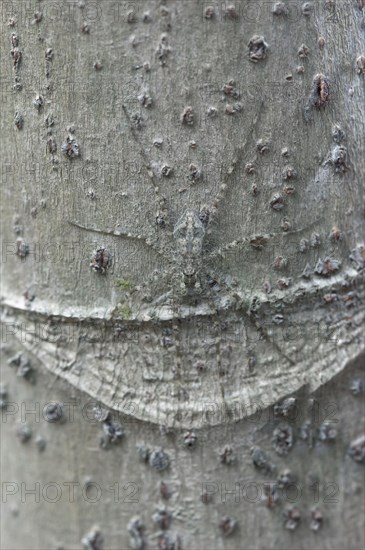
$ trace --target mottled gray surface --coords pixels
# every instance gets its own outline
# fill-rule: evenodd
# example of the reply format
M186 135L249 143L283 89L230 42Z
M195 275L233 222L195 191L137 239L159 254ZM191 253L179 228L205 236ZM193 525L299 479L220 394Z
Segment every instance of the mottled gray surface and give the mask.
M152 520L160 476L151 465L166 464L160 446L172 456L168 477L175 490L168 505L175 514L172 530L182 533L182 548L328 548L361 548L359 504L364 498L357 488L363 469L345 454L350 440L360 434L363 411L354 414L360 400L341 385L363 352L364 183L364 16L362 0L276 3L244 1L234 4L177 1L121 3L108 0L67 4L46 0L27 3L17 0L3 7L1 40L2 110L1 124L2 238L3 378L9 378L9 399L48 402L48 391L59 393L59 401L95 399L123 414L122 428L105 420L96 427L76 416L73 422L45 425L46 448L37 427L11 428L9 443L30 454L26 464L6 451L8 479L73 479L144 484L138 504L115 503L105 488L101 504L37 504L32 512L11 518L2 528L9 548L78 548L81 538L90 548L99 546L98 523L107 548L128 548L128 530L135 546L173 548L178 543L153 537ZM307 492L301 501L303 538L282 528L283 521L295 524L296 513L285 521L280 507L269 511L264 504L223 504L216 494L214 504L200 504L201 481L215 479L227 470L227 482L262 479L252 467L249 449L254 445L270 448L275 424L253 417L296 391L306 403L317 390L323 407L329 391L339 408L343 425L335 442L317 443L310 452L297 438L287 456L273 457L278 464L293 466ZM315 534L308 530L309 498L307 478L312 469L322 483L333 482L339 485L339 501L324 511L324 528ZM218 525L224 515L236 516L238 527L222 544ZM219 453L229 444L238 458L235 466L219 466ZM142 442L150 448L140 450L147 463L138 463L135 445ZM133 515L141 516L147 528L143 531ZM110 450L99 449L99 435ZM223 525L228 532L234 524L228 520ZM189 226L181 220L201 220ZM319 432L328 438L328 425Z

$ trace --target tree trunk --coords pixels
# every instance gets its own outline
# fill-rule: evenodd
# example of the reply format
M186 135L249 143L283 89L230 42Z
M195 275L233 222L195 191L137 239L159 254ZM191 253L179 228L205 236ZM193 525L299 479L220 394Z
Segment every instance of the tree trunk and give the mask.
M18 0L2 4L2 187L2 511L3 549L116 549L363 548L365 437L363 395L364 197L365 40L363 0L303 2L166 2L57 2L45 0L26 4Z

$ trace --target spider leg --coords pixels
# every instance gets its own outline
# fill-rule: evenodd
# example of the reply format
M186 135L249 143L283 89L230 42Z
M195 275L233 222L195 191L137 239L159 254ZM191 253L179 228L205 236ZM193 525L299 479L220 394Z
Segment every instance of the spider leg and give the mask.
M69 220L67 220L69 224L73 226L83 230L100 234L108 236L108 235L126 238L136 240L143 242L150 247L161 256L165 258L165 250L157 246L156 242L149 238L139 234L135 234L127 231L121 231L117 230L113 231L103 230L91 227Z
M146 172L148 176L148 180L152 186L155 194L156 204L157 209L154 223L152 223L154 232L158 238L164 241L164 246L167 247L171 244L171 231L168 231L164 225L168 225L167 219L166 198L164 195L160 193L159 182L153 169L149 158L145 150L142 145L138 132L134 126L131 118L125 105L123 103L122 108L124 114L133 140L137 146L140 155ZM155 225L160 226L158 230Z
M260 321L256 312L250 307L245 310L244 305L246 300L243 292L235 285L230 284L226 278L222 279L215 271L213 279L220 285L228 291L228 293L235 302L236 306L236 310L238 309L244 312L245 315L256 329L259 334L275 348L277 352L287 360L290 364L294 365L295 363L292 359L285 354L275 340L269 336L268 332ZM227 305L232 307L232 303Z
M125 115L128 125L130 131L133 139L137 145L139 150L140 155L143 161L145 169L156 194L159 195L159 187L157 183L156 177L152 168L151 164L145 151L141 145L136 129L134 127L130 116L125 105L122 103L122 109ZM162 198L162 196L159 197Z
M208 285L207 299L210 304L213 311L212 318L210 325L215 330L214 345L215 349L216 365L222 402L227 419L232 416L232 409L227 405L225 397L225 379L226 373L223 358L225 357L222 353L222 331L223 327L221 319L221 314L225 308L221 308L219 303L214 295L215 293L218 295L220 291L216 292L213 289L216 283L223 287L227 287L227 283L221 283L215 273L212 277L209 271L205 271L205 275L211 279ZM229 307L234 304L225 303ZM235 296L233 301L237 301L237 297Z
M241 250L246 246L249 241L249 239L243 238L244 239L235 240L227 244L220 247L212 252L210 252L207 256L208 261L224 257L225 252L237 251Z
M228 185L231 178L237 171L241 163L243 153L244 153L247 144L259 122L263 109L263 102L261 102L255 117L243 143L240 147L236 148L233 160L231 164L223 178L223 183L219 187L218 191L213 200L210 206L208 206L209 215L207 223L208 228L214 221L220 205L225 198L229 189Z

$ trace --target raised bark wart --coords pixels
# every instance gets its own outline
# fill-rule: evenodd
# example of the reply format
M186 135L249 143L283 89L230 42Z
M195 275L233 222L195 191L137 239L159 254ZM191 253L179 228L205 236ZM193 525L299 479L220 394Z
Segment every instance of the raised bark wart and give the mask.
M305 2L302 6L302 13L304 16L309 17L311 14L313 10L313 4L310 2Z
M324 442L331 442L335 440L337 436L337 431L333 424L329 421L324 421L320 426L318 430L318 439Z
M265 40L263 36L255 35L250 39L248 44L249 52L248 51L249 60L256 63L261 60L265 60L269 46Z
M277 484L279 488L284 488L288 487L296 482L296 477L292 472L290 469L285 469L279 473L277 480Z
M200 169L195 165L191 163L189 166L189 173L187 177L190 181L194 183L195 182L201 181L203 178L201 169Z
M13 59L13 64L14 70L17 70L21 61L22 57L22 53L18 47L14 47L11 51L11 55Z
M277 16L279 16L284 15L284 16L288 15L289 11L285 3L281 2L276 2L273 7L272 9L272 13Z
M270 201L270 205L273 210L277 211L281 211L285 206L285 202L283 196L278 193L275 193L272 197Z
M242 111L243 107L241 103L238 102L233 105L229 104L226 104L225 109L225 114L231 115L235 115L237 113Z
M33 23L35 24L39 24L42 20L43 19L43 15L42 12L37 12L35 13L34 14Z
M299 47L298 52L298 56L303 59L308 57L308 56L310 52L309 48L304 44L303 44Z
M357 396L363 393L364 391L364 385L363 380L359 378L356 378L351 381L350 388L351 393L355 396Z
M342 145L336 145L333 149L331 155L331 161L335 168L335 172L343 173L347 171L348 170L347 161L347 148Z
M293 428L289 425L283 424L275 428L273 434L272 441L272 445L275 451L280 455L286 455L291 449L293 445Z
M144 537L143 532L144 534L144 525L142 520L138 517L133 517L129 522L127 528L130 538L130 545L133 550L143 550L145 544Z
M149 94L148 92L144 92L139 95L138 96L137 98L140 104L145 108L149 108L152 106L153 102L152 98Z
M45 451L47 445L47 441L40 435L37 435L35 442L36 445L39 453L41 453Z
M286 185L285 187L284 185L283 191L285 195L292 196L295 192L296 190L294 186L290 185Z
M80 154L79 150L79 146L74 136L70 134L66 137L66 141L61 147L61 149L65 156L71 159L78 157Z
M157 540L158 548L158 550L181 550L180 538L176 533L166 532L164 533L160 533Z
M164 177L169 177L173 172L173 168L170 166L166 164L164 164L161 169L161 175Z
M25 257L29 254L30 248L29 250L29 245L25 243L23 239L19 237L16 241L15 246L16 246L15 253L19 258L23 259L27 258Z
M54 54L52 48L47 48L46 52L45 53L45 57L46 61L52 61L52 60L54 56Z
M365 72L365 56L362 55L358 57L356 61L357 70L357 74L360 75L364 74Z
M84 547L87 550L103 550L103 537L99 528L95 526L94 528L81 539L81 543Z
M293 179L297 177L297 171L291 166L286 166L283 171L282 174L283 180Z
M221 463L226 465L230 465L234 463L236 459L232 447L228 445L227 444L219 454L220 461Z
M100 446L104 449L109 449L111 444L116 444L120 443L124 436L124 430L120 423L114 422L108 417L102 424L103 431L103 435L100 441Z
M204 15L205 19L207 19L209 20L214 18L215 16L215 11L214 6L208 6L205 8Z
M164 508L160 508L157 512L153 514L152 519L153 523L163 530L167 530L170 527L172 519L172 516L170 512Z
M15 114L14 119L14 124L18 130L21 130L23 128L24 122L24 118L21 112L19 111L18 110Z
M112 261L112 258L110 253L107 249L103 248L98 248L100 249L95 250L92 257L92 261L89 266L95 271L102 274L105 274L107 270L111 265Z
M346 135L344 131L338 123L334 125L332 129L332 136L335 143L339 144L346 139Z
M265 473L271 473L276 470L276 466L272 463L270 463L267 454L259 447L257 446L250 449L250 453L252 457L252 461L255 467L256 468L263 471Z
M226 516L221 519L221 520L219 524L219 527L221 531L224 536L230 536L235 531L237 527L237 523L235 519L231 518L231 517Z
M7 402L8 392L6 386L3 384L1 384L0 387L0 409L3 409L7 407Z
M41 110L44 105L44 100L43 96L39 95L37 95L33 102L34 107L38 110L38 113Z
M45 420L50 423L63 422L65 421L64 408L64 404L60 402L51 402L46 405L43 410L43 415Z
M305 121L308 122L312 119L311 110L314 107L321 109L326 107L329 102L330 98L330 83L328 78L322 74L317 74L313 80L311 89L307 103L304 107L303 114ZM351 96L353 93L353 89L351 88L349 92Z
M195 447L197 442L197 438L196 434L192 431L188 431L190 432L185 433L183 437L184 444L189 448L193 448Z
M309 98L309 103L319 109L326 107L329 101L330 93L330 83L328 77L322 74L317 74L313 79L311 92Z
M171 493L169 488L165 481L161 481L160 483L160 487L159 489L161 498L165 500L169 500L171 496Z
M281 227L284 232L288 232L290 230L291 226L291 224L289 220L285 219L284 218L281 222Z
M211 118L215 118L216 117L218 113L216 107L212 106L209 106L207 110L207 116Z
M239 15L234 5L228 5L225 11L225 17L229 19L238 19Z
M47 147L48 151L50 154L54 154L56 152L57 148L56 143L53 137L49 137L49 138L47 141Z
M188 126L192 126L194 123L194 114L193 110L191 106L189 106L185 108L181 116L181 122L186 125Z
M323 515L321 511L316 508L311 511L311 516L310 529L314 531L318 531L323 525Z
M260 154L262 154L267 153L270 149L270 142L267 140L260 138L256 143L255 148L256 146L256 151Z
M232 78L231 80L230 80L223 86L222 90L224 94L225 95L231 97L235 99L239 99L241 95L239 91L235 89L235 82Z
M364 463L365 463L365 435L362 435L357 438L351 442L348 448L347 453L355 462Z
M257 170L257 168L255 164L251 162L248 163L247 162L244 168L246 174L251 175L255 174Z
M330 258L326 258L325 260L319 259L314 270L316 274L322 276L327 277L332 275L338 271L341 267L341 262Z
M274 260L273 264L273 268L276 270L280 271L284 269L288 266L288 259L282 256L277 256Z
M256 197L259 195L260 191L257 185L257 184L253 183L251 187L251 191L253 196Z
M336 301L338 301L338 297L336 293L328 293L323 296L323 300L325 304L330 304Z
M32 437L32 431L30 427L27 423L25 423L17 429L16 434L19 439L23 444L28 442Z
M297 399L293 397L289 397L274 406L274 415L278 416L282 416L288 418L295 418L296 415L298 411L297 408Z
M159 472L166 470L169 467L170 463L170 459L167 453L161 449L154 449L150 454L148 460L149 465Z
M35 372L31 362L27 355L20 352L8 360L8 364L12 367L17 367L17 376L23 378L29 382L35 382Z
M300 510L296 507L291 507L284 511L284 516L286 519L285 524L284 522L284 527L289 530L295 530L299 525L300 520L301 518L301 514Z
M18 47L19 43L19 39L17 34L13 33L12 33L10 38L12 47L14 48Z

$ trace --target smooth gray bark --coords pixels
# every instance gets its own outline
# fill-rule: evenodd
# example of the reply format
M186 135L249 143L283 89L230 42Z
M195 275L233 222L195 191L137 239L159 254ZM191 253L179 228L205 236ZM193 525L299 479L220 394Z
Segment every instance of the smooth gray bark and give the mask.
M363 548L363 465L351 457L351 442L364 434L363 373L364 165L365 58L363 2L239 2L234 9L222 3L178 2L117 3L104 1L63 4L45 0L26 6L24 2L4 3L2 21L2 201L3 401L3 481L8 495L3 505L3 548L81 548L83 538L97 523L106 548L252 548ZM264 482L275 481L287 467L300 493L296 500L286 494L277 503L265 494ZM164 504L174 518L164 536L152 516ZM301 510L300 526L291 532L283 514L294 505ZM277 404L289 396L296 397L297 418L287 417ZM225 515L238 521L233 533L225 537L219 525ZM257 446L269 454L268 463L254 466L252 451ZM44 405L52 401L63 404L63 421L49 422L57 412ZM309 528L314 508L324 514L318 533ZM89 401L113 412L95 421ZM39 482L39 503L22 491ZM131 535L131 518L139 517L146 528ZM288 433L287 449L277 442L283 422ZM220 456L227 445L236 459L228 466ZM62 489L59 502L48 502L56 496L46 484L53 482ZM40 413L24 423L24 403ZM163 463L162 447L171 459L167 470L155 471ZM159 491L163 479L172 495L165 501ZM123 425L124 437L112 432L116 420ZM210 503L201 502L205 490L215 492ZM69 502L70 482L75 482L75 502ZM46 440L46 448L39 453L38 435ZM335 421L336 435L326 422ZM101 497L91 504L98 487Z

